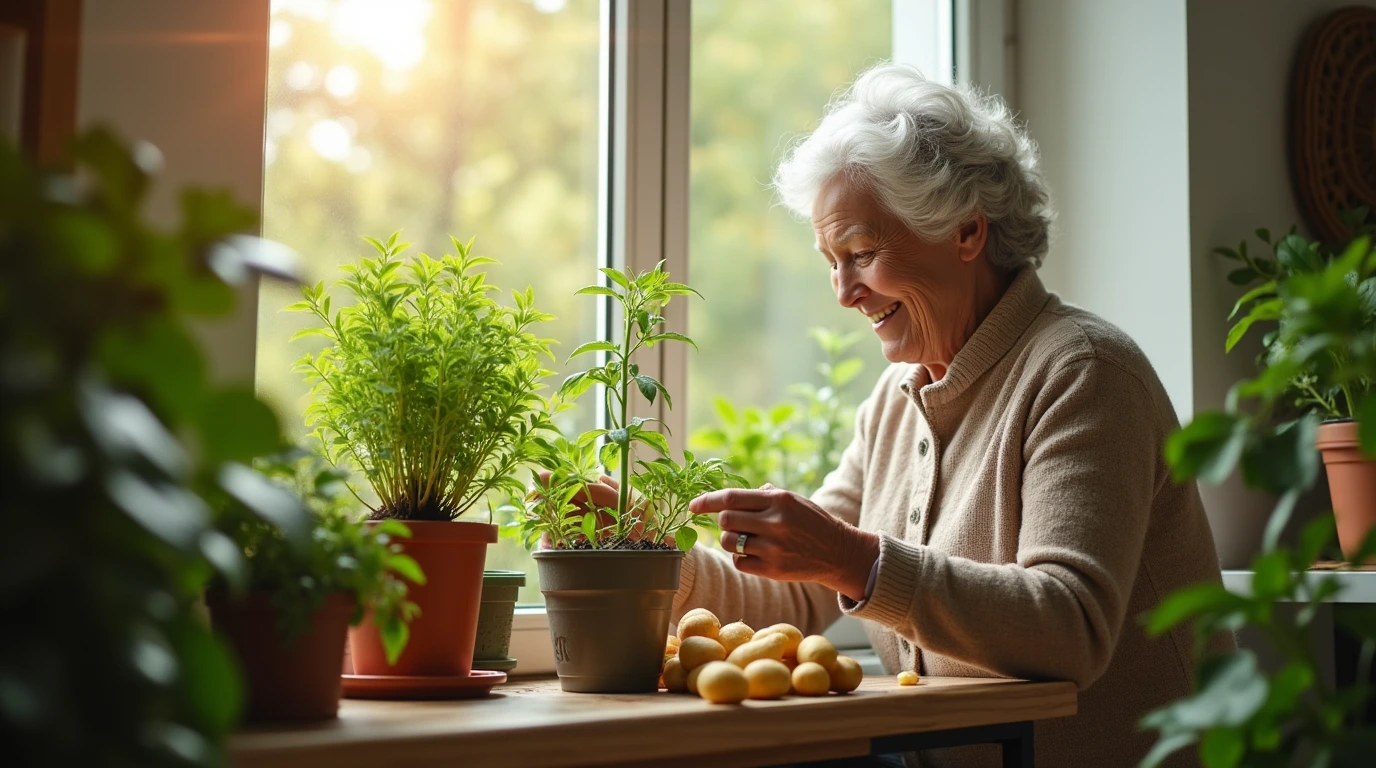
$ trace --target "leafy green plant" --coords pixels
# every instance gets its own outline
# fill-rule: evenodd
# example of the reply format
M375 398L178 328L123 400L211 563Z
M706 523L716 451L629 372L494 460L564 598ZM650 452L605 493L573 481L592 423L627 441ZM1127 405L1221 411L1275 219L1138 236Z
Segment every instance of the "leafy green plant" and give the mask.
M297 335L323 335L331 344L317 354L303 356L296 368L311 382L314 401L306 413L323 453L339 468L358 468L380 499L372 518L439 521L457 519L491 492L521 493L515 473L540 451L540 433L554 429L544 400L538 394L547 373L539 359L550 354L550 341L532 334L531 327L552 317L534 308L533 290L512 293L514 307L503 307L488 294L497 290L477 268L495 261L472 255L472 244L452 239L456 255L402 257L409 245L393 234L386 243L365 237L379 256L341 267L346 276L336 284L353 298L352 304L335 310L323 283L304 289L305 300L287 309L312 313L322 324Z
M8 622L0 655L0 725L7 760L19 765L210 765L220 762L222 742L241 712L241 682L229 651L196 615L194 604L212 573L231 585L246 585L250 572L239 548L217 528L212 501L226 496L282 531L288 542L304 542L310 527L299 501L248 466L253 457L281 448L277 417L244 386L214 386L187 323L191 316L220 317L233 309L236 283L262 271L281 273L285 265L258 239L234 234L256 228L256 216L225 193L191 189L182 193L180 223L170 230L149 225L142 212L160 155L149 144L126 144L105 130L84 134L73 147L80 176L38 171L10 144L0 140L0 478L0 599Z
M739 408L720 396L715 402L719 420L716 426L699 428L690 439L696 449L722 454L732 469L740 473L746 484L755 487L768 483L809 495L819 488L825 476L837 466L853 427L855 405L847 396L847 388L864 367L860 358L846 355L859 338L859 334L839 334L824 328L811 328L808 333L821 348L824 358L817 368L822 384L801 383L788 388L793 401L785 401L766 409L755 407Z
M410 531L398 520L386 520L369 527L357 520L356 501L346 487L347 476L331 467L320 457L298 448L257 461L259 470L304 501L311 514L311 536L305 545L288 540L276 526L269 525L239 504L230 503L217 525L240 547L250 567L251 579L247 589L270 591L282 622L281 631L289 637L305 629L310 618L331 594L346 594L357 604L351 623L357 625L368 612L379 627L389 663L395 663L409 638L409 622L419 611L407 598L406 580L423 585L426 578L415 561L403 553L396 539L410 537Z
M1362 643L1356 684L1335 689L1324 682L1308 638L1321 604L1341 590L1336 580L1305 572L1313 560L1333 539L1334 521L1328 516L1305 525L1296 546L1285 546L1280 539L1300 495L1316 482L1320 466L1313 441L1320 418L1348 413L1356 416L1363 452L1376 455L1376 400L1367 383L1376 380L1376 336L1371 325L1376 253L1367 237L1359 237L1340 253L1331 255L1291 234L1277 245L1275 263L1252 259L1237 251L1252 273L1268 277L1263 286L1248 292L1238 306L1253 302L1251 321L1229 335L1229 346L1254 323L1275 321L1260 374L1233 386L1224 411L1202 413L1167 440L1166 455L1178 480L1196 478L1216 485L1239 468L1247 485L1280 496L1265 529L1262 553L1254 560L1250 595L1232 594L1220 584L1195 585L1171 595L1146 618L1148 632L1159 635L1184 622L1192 622L1198 668L1195 693L1150 714L1142 723L1161 737L1143 765L1154 767L1174 751L1193 745L1208 768L1289 765L1298 754L1318 766L1369 765L1376 732L1361 716L1374 695L1368 683L1376 639L1376 610L1365 606L1341 613L1338 618ZM1255 628L1283 663L1273 675L1261 671L1255 652L1243 648L1223 655L1209 654L1209 638L1245 627ZM1281 420L1292 397L1309 410L1296 418ZM1354 558L1359 563L1376 553L1375 531ZM1276 610L1281 602L1297 604L1294 619Z
M601 269L613 285L584 287L577 294L612 297L620 307L622 323L621 342L599 341L583 344L570 355L570 360L591 353L606 353L606 363L569 376L558 391L558 403L570 402L600 383L610 427L586 431L576 440L547 441L537 463L551 474L527 496L519 534L530 548L544 538L557 548L669 547L664 542L672 540L680 549L689 550L698 537L693 525L711 523L707 517L688 513L687 503L696 496L737 480L719 460L699 461L687 451L681 465L672 460L665 435L647 426L658 419L629 416L634 391L652 405L659 396L671 407L670 395L659 381L643 373L633 359L638 351L671 341L697 346L685 335L664 329L663 309L674 296L699 295L687 285L671 282L662 262L653 269L637 275L609 268ZM600 479L599 463L619 475L616 507L599 507L590 500L588 486ZM647 445L662 456L651 461L635 460L635 445ZM639 491L641 498L632 502L632 490Z

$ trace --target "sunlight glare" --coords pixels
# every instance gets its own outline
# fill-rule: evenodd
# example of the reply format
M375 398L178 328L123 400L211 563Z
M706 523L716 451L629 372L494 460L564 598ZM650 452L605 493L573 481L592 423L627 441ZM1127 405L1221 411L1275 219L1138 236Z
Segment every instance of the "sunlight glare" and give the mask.
M271 9L271 14L275 16L279 14L288 13L319 22L325 20L329 14L329 5L328 0L272 0Z
M357 90L359 78L355 69L347 65L339 65L330 69L325 78L325 89L337 98L346 98L352 96Z
M309 138L312 147L321 157L336 162L341 162L347 159L352 148L352 138L347 128L339 121L332 119L322 119L315 122L310 129Z
M564 9L567 4L567 0L534 0L533 4L536 10L544 14L551 14L556 13Z
M286 83L295 90L306 90L314 87L318 72L310 62L298 61L290 65L286 73Z
M406 70L415 67L424 56L426 44L424 30L432 11L431 0L394 0L384 3L373 0L341 0L334 10L331 28L335 38L345 45L362 47L370 51L387 67L394 70Z
M290 41L293 32L293 28L290 22L280 19L275 19L270 23L269 36L270 48L278 48Z

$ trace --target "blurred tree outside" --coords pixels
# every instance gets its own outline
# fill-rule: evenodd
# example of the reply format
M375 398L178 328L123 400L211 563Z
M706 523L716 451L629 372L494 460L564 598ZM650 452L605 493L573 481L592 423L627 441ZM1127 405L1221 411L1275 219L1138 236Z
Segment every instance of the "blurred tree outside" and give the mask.
M534 286L537 306L559 318L546 329L557 340L554 388L568 371L563 359L576 345L596 338L594 306L573 292L597 279L597 217L599 1L576 0L273 0L265 152L264 234L304 253L312 281L333 278L336 268L365 254L363 235L384 237L394 230L428 254L453 252L447 237L476 238L476 252L500 260L488 278L506 291ZM692 18L690 275L683 276L707 297L690 308L689 332L703 351L690 354L689 427L711 423L718 395L743 405L767 406L782 399L790 385L811 380L821 354L805 335L810 326L869 333L864 318L837 305L810 227L780 208L767 183L788 141L816 126L826 103L862 69L890 55L890 0L694 0ZM260 303L257 373L260 392L285 413L303 413L308 389L290 367L313 343L288 340L307 320L280 310L300 297L282 287L264 286ZM521 601L542 602L529 556L512 540L490 547L487 567L525 570L532 574ZM885 367L876 344L867 338L856 348L865 359L864 374L851 386L862 396ZM591 412L570 412L560 425L571 434L592 426ZM297 438L308 431L300 422L288 424Z

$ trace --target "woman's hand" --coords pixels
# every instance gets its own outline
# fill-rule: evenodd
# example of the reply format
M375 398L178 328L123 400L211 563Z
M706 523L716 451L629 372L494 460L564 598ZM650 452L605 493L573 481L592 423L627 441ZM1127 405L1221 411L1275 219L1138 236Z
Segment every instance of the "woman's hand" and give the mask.
M737 570L778 580L816 582L858 601L864 598L870 572L879 555L879 535L850 525L828 513L803 496L767 485L758 490L728 489L705 494L691 501L690 510L698 514L718 514L718 524L723 530L721 541L724 550L733 555ZM737 555L737 540L745 534L744 556Z

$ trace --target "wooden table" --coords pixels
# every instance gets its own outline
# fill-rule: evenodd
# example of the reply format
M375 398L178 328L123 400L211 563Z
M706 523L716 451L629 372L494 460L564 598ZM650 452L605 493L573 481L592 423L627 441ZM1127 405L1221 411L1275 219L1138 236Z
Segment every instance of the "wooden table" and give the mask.
M1072 683L970 678L926 678L916 687L900 687L890 678L871 677L854 694L749 702L739 706L713 705L687 694L600 695L563 693L554 679L519 680L500 687L487 699L449 702L400 702L343 700L338 721L303 727L258 728L237 734L230 739L231 757L237 766L328 766L334 768L393 766L587 766L649 764L657 766L761 766L984 743L1001 743L1005 768L1033 766L1033 721L1075 715L1077 695Z

